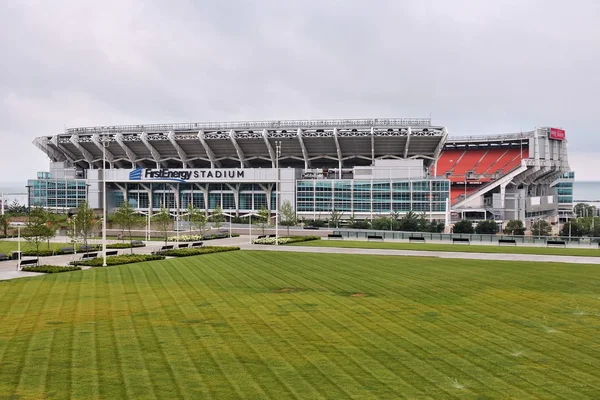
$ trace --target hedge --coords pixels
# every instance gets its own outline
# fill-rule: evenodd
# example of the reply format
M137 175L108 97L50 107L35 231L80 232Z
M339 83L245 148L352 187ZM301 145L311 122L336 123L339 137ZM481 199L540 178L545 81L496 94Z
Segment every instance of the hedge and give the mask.
M144 247L147 245L146 244L142 242L142 244L136 244L132 245L131 243L117 243L107 244L106 248L107 247L109 249L125 249L133 247L135 248L140 247Z
M279 237L279 244L287 244L308 241L319 240L322 238L318 236L295 236L291 237ZM272 237L273 238L266 238L256 239L252 242L255 244L260 244L271 245L276 243L276 238Z
M240 247L230 246L205 246L207 247L195 248L190 248L167 250L157 253L164 256L177 257L183 257L214 253L231 251L240 250Z
M54 254L58 252L54 250L41 250L37 251L33 250L27 250L29 251L24 251L22 252L22 256L34 256L32 257L38 256L42 257L53 256Z
M74 271L81 270L81 267L75 266L63 266L43 265L38 266L26 266L21 269L24 271L30 272L49 273L58 273Z
M179 235L179 242L185 242L200 241L218 239L229 238L229 233L218 233L220 234L200 235ZM173 242L177 241L177 236L171 236L167 238L168 241ZM240 235L236 233L232 233L230 237L239 237Z
M107 266L111 266L118 265L148 261L161 260L166 257L162 255L138 254L133 255L125 255L111 256L106 258ZM86 260L74 261L69 264L73 265L81 265L97 267L102 266L103 262L103 257Z

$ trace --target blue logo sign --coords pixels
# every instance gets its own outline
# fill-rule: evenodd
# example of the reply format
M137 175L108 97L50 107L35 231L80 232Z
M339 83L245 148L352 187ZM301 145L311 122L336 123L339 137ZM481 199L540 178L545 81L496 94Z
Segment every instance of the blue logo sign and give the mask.
M132 170L129 174L129 180L141 180L142 172L142 168L139 168L139 167L134 170Z

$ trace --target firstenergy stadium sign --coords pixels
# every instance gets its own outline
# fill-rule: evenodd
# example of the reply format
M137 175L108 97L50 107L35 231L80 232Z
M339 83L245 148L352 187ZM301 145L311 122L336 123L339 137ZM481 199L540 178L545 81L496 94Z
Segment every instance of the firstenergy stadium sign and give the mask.
M239 179L244 179L244 170L238 169L170 169L166 168L158 169L149 169L137 168L129 173L129 180L165 180L181 182L195 181Z

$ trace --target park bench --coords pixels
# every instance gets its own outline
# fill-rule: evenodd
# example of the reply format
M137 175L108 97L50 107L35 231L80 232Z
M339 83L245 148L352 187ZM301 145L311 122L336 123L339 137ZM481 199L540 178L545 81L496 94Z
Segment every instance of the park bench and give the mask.
M383 236L379 235L368 235L367 237L368 241L375 240L382 241L384 240Z
M84 253L81 258L81 260L87 260L99 257L97 252L91 252L89 253Z
M425 243L425 238L422 236L411 236L407 239L409 239L409 243L412 242L421 242Z
M470 244L470 239L468 238L453 238L452 241L454 243L463 243Z
M181 243L176 247L181 248L188 248L188 243Z
M175 249L174 248L174 245L164 245L157 251L151 253L154 254L159 254L164 251L171 250Z
M547 243L547 247L554 246L566 247L566 241L560 240L547 240L546 245Z
M197 242L193 242L191 245L191 247L201 247L203 244L203 242L201 241Z
M110 256L114 256L118 255L118 250L107 250L105 253L105 254L107 257Z
M91 245L81 245L77 250L78 253L88 252L91 251L95 251L97 250L97 246Z
M262 239L267 238L267 235L260 235L256 238L258 239Z
M38 263L38 262L37 258L33 258L29 259L21 260L19 264L19 267L21 267L25 265L37 265Z
M340 234L328 234L328 239L343 239L343 236Z
M64 255L65 254L74 254L75 252L74 248L72 247L64 247L59 250L59 253Z
M506 244L510 244L516 246L517 244L515 239L499 239L498 244L501 245Z
M9 258L6 254L2 253L0 253L0 261L4 261L9 260Z

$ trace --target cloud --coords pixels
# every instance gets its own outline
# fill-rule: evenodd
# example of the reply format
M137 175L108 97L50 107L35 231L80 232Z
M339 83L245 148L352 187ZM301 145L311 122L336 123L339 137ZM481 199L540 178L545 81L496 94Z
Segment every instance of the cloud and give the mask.
M15 178L23 180L48 166L43 154L30 143L36 135L59 133L67 126L250 119L386 117L433 117L435 123L447 126L451 134L462 135L513 132L541 126L559 126L566 129L572 153L600 147L600 139L595 135L597 94L600 90L600 27L595 19L600 12L600 3L590 0L576 2L503 0L495 2L455 1L317 1L145 2L138 0L109 0L99 3L65 0L54 2L26 1L0 5L0 44L5 62L0 65L0 137L9 151L0 160L2 170L16 169Z

